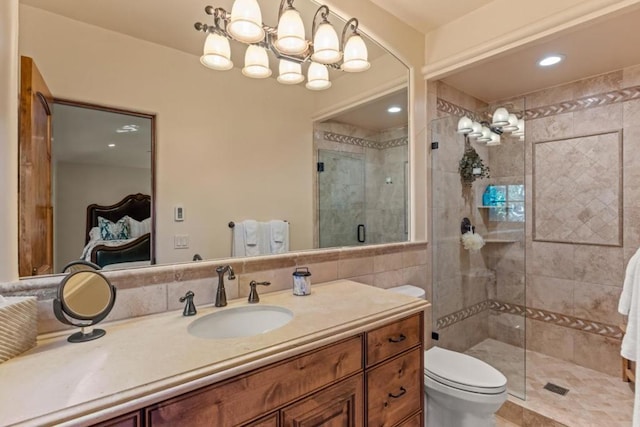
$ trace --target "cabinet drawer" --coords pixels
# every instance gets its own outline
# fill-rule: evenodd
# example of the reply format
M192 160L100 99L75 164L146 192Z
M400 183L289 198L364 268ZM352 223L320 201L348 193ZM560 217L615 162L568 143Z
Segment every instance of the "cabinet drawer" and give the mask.
M421 413L418 414L405 421L398 426L399 427L424 427L422 420Z
M418 344L421 340L421 315L417 314L408 318L400 320L367 333L367 367L371 366L377 363L402 352Z
M146 408L146 427L174 426L188 418L190 427L201 426L229 426L242 424L292 401L315 390L362 370L362 337L357 336L294 358L237 377L224 383L204 388L177 398Z
M363 375L360 374L314 394L307 398L282 410L282 427L304 427L325 426L358 427L364 426L363 383Z
M422 406L422 392L423 372L421 372L421 349L417 348L408 353L387 362L370 370L367 375L368 405L368 425L372 427L390 427L420 410Z
M279 419L278 414L276 411L275 413L248 424L244 425L243 427L279 427Z
M142 426L141 419L141 415L140 411L136 411L138 412L131 413L94 425L94 427L138 427Z

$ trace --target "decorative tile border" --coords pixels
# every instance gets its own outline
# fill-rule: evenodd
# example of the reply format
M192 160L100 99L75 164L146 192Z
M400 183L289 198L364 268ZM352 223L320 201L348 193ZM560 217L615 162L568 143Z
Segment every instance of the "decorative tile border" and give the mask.
M375 149L384 149L406 145L408 145L408 137L397 138L387 141L381 142L335 133L326 131L322 133L325 140L329 141Z
M640 85L627 88L605 93L562 102L555 104L526 110L525 115L525 119L530 120L571 112L584 110L592 108L636 99L640 99Z
M574 100L569 100L550 105L527 109L524 113L525 120L529 120L543 118L566 113L580 111L592 108L631 100L640 99L640 85L623 89L585 97ZM443 112L460 117L465 115L476 121L480 121L485 119L475 112L464 108L437 97L437 110Z
M491 302L490 300L486 300L448 315L442 317L436 320L436 329L444 328L466 319L470 317L478 314L490 308Z
M490 309L500 312L518 315L523 315L530 319L554 324L560 326L578 330L612 338L621 339L623 335L622 330L617 326L595 321L584 319L574 317L541 309L525 307L517 304L510 304L498 301L492 300Z
M470 110L464 108L445 100L441 98L437 98L437 110L443 112L459 117L466 116L470 118L475 121L480 121L485 120L485 118Z
M499 312L522 316L533 320L555 324L555 325L616 339L621 339L623 335L622 330L617 326L571 316L540 309L527 307L520 305L507 303L495 300L487 300L464 309L437 319L435 327L436 330L444 328L478 314L485 310L490 309Z

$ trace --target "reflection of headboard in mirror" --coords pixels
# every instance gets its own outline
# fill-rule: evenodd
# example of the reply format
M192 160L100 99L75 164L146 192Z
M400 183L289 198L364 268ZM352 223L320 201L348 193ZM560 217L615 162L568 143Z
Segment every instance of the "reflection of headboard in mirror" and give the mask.
M85 243L88 243L90 239L89 233L92 228L98 226L98 217L100 216L113 222L117 221L126 215L138 221L141 221L151 216L151 196L138 193L127 196L117 203L109 206L105 206L96 204L89 205L87 208L87 214Z

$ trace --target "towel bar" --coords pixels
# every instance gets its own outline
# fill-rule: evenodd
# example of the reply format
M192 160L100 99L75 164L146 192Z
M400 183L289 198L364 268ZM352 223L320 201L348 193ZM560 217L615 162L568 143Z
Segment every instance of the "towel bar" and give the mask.
M230 228L234 228L235 226L235 222L231 221L228 223L228 227ZM288 223L287 219L282 221Z

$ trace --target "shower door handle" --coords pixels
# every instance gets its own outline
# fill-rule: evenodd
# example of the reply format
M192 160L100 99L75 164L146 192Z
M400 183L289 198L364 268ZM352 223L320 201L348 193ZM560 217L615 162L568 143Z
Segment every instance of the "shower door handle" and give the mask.
M366 228L364 224L359 224L357 227L357 241L361 243L364 243L366 240Z

